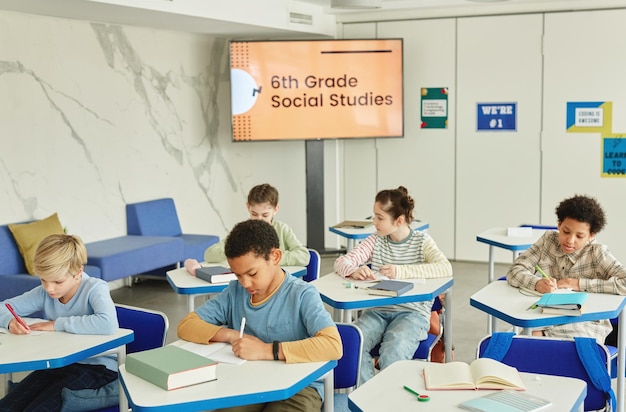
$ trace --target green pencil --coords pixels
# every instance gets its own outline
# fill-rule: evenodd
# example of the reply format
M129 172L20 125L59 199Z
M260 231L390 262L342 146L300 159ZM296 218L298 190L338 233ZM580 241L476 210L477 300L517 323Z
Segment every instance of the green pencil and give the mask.
M545 279L550 280L552 279L540 268L538 264L536 265L535 266L536 270L540 272L540 273Z

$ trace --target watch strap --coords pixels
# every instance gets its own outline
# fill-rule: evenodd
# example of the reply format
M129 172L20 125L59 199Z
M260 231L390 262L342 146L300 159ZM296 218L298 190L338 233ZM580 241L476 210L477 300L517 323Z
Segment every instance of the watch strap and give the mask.
M279 360L279 341L273 341L272 346L274 360Z

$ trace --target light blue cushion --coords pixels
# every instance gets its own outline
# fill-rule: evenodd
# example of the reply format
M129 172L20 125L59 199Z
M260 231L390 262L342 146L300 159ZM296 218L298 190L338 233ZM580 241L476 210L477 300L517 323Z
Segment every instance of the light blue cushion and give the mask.
M63 402L61 412L73 412L92 411L98 409L114 406L119 404L119 380L117 379L97 389L91 389L71 390L67 388L62 388L62 398Z

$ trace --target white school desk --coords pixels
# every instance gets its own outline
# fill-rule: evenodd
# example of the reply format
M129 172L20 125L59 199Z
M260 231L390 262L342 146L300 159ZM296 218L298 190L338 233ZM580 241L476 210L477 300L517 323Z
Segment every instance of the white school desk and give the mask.
M462 402L496 392L492 390L449 390L429 391L425 389L422 371L428 362L409 360L402 360L394 363L382 371L348 395L348 406L351 411L362 412L399 411L446 411L461 410L457 405ZM584 401L587 391L586 383L582 380L573 378L529 373L520 373L528 393L551 401L552 405L541 411L550 412L583 411ZM405 385L421 394L426 394L430 396L430 402L418 402L416 396L403 389Z
M332 412L334 408L333 403L334 380L333 371L338 361L290 364L283 361L248 361L239 365L220 363L217 367L217 380L168 391L150 383L126 371L124 365L120 368L120 380L134 412L175 410L180 411L190 411L209 410L269 402L288 399L316 380L324 379L324 391L325 395L324 412Z
M401 279L405 281L415 283L414 288L401 296L395 297L371 295L364 289L346 287L346 283L356 283L349 279L345 279L333 272L323 276L311 282L318 290L324 303L333 308L333 317L336 322L352 322L352 310L356 310L411 302L428 301L433 299L442 293L446 293L444 316L448 319L452 319L452 302L450 290L454 282L452 277L428 279L423 283L417 283L423 280L413 279ZM444 336L444 345L446 349L446 359L451 359L452 335L451 323L447 321Z
M169 283L176 293L183 295L187 295L187 310L192 313L195 309L195 297L197 296L218 293L225 289L228 285L228 283L211 284L190 274L185 268L180 268L171 270L166 273L166 278ZM287 273L300 278L306 274L306 267L302 266L284 266L283 268ZM222 266L228 266L227 264Z
M363 240L376 232L374 225L363 228L351 228L347 227L341 228L336 228L332 226L328 227L330 231L342 237L346 238L347 242L346 250L349 251L353 249L357 242ZM420 230L421 231L429 229L429 224L426 222L415 220L410 224L414 231Z
M585 305L584 313L580 316L566 316L542 314L540 309L525 310L538 300L538 296L527 296L521 293L519 289L511 286L505 281L494 281L483 288L470 297L470 305L506 322L515 326L523 328L523 333L528 334L531 328L593 320L607 319L619 317L617 388L616 394L617 398L616 412L624 412L624 401L626 385L625 375L626 371L626 326L624 310L626 303L626 296L596 293L589 293L589 297Z
M125 345L133 341L134 337L133 331L128 329L119 329L116 333L109 335L80 335L63 332L45 332L38 334L17 335L8 333L0 333L0 374L5 374L5 394L8 388L7 373L21 372L63 367L96 355L113 350L117 353L118 365L122 365L125 361L126 352ZM120 411L127 411L127 400L122 390L120 390Z
M489 256L488 279L488 283L493 281L495 277L495 258L494 256L495 252L494 248L497 247L512 251L513 255L513 262L518 257L520 253L526 250L545 233L546 229L532 229L532 235L529 237L511 236L507 236L507 228L492 228L477 235L476 240L489 245ZM495 328L495 319L488 317L488 333L491 334Z
M546 230L542 229L532 229L532 235L528 237L512 236L507 236L507 228L491 228L477 235L475 239L479 242L489 244L489 261L488 282L492 282L494 279L494 247L498 247L504 249L509 250L513 252L513 262L519 255L519 254L527 249L544 234Z

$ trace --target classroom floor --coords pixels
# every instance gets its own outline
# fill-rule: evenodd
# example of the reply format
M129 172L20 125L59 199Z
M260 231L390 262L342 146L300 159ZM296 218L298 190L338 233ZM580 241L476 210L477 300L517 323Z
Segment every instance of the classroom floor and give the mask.
M476 346L480 339L487 335L487 316L482 312L469 306L469 297L475 292L487 284L487 263L461 262L452 262L455 281L451 294L453 301L452 328L455 360L468 362L474 359ZM165 279L153 278L141 278L131 287L125 287L112 291L112 297L115 302L143 307L162 311L167 314L170 324L167 341L169 343L177 339L176 334L176 327L179 322L187 313L187 300L186 296L176 294ZM322 255L321 274L333 272L332 266L337 255ZM496 264L496 276L500 276L505 274L509 265ZM204 297L197 297L195 305L200 305L203 301Z

